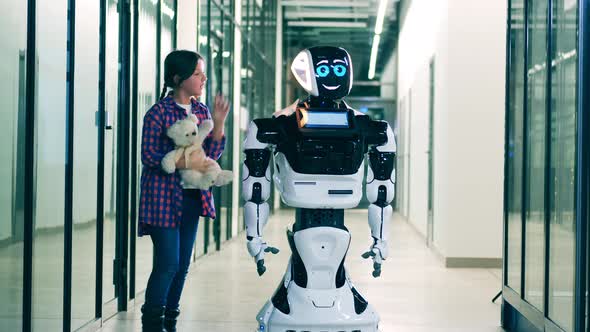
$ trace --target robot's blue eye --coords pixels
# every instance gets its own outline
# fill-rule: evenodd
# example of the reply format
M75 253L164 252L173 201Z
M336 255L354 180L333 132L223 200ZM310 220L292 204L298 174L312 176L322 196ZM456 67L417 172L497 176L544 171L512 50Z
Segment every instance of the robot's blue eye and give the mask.
M316 72L319 77L324 77L328 76L328 75L330 71L329 67L326 65L322 65L318 67L317 66Z
M333 68L334 72L336 76L341 77L345 75L346 73L346 67L342 65L335 65Z

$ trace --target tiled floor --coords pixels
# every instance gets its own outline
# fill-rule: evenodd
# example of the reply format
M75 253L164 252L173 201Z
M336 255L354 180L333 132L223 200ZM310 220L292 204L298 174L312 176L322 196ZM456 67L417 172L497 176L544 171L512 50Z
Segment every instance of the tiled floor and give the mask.
M346 224L353 236L346 265L356 287L381 315L381 328L383 332L481 332L504 331L499 327L500 317L500 304L491 304L491 298L501 289L500 270L474 269L446 269L435 255L426 247L422 238L398 216L394 216L390 245L390 256L383 268L382 278L374 279L371 275L371 263L359 257L369 245L369 231L366 211L347 211ZM258 277L254 263L247 253L244 239L238 238L229 242L221 251L200 259L189 274L181 303L179 331L236 332L250 332L255 330L255 317L259 309L274 291L282 276L290 253L284 231L294 218L294 211L284 211L272 217L265 234L270 244L283 250L277 255L266 259L268 271L263 277ZM140 331L140 300L128 312L119 314L106 322L101 332Z

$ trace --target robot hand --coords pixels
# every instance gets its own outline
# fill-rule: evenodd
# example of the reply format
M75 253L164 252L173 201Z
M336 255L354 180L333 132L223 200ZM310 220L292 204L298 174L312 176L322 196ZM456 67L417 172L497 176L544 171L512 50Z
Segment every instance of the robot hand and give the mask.
M361 255L364 259L373 258L373 266L374 270L372 273L373 277L378 278L381 274L381 267L383 260L387 259L388 253L388 246L386 241L375 239L374 243L369 249L369 250Z
M279 249L267 245L267 243L263 241L262 237L254 237L247 241L247 248L250 255L254 258L257 265L257 271L260 277L266 271L266 267L264 265L264 255L269 252L273 254L279 253Z

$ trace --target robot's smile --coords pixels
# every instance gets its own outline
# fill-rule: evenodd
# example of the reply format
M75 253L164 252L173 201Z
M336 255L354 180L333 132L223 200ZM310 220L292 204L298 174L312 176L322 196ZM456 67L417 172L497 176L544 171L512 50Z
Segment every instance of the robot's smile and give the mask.
M333 86L327 86L324 84L321 85L328 90L335 90L339 88L340 86L341 85Z

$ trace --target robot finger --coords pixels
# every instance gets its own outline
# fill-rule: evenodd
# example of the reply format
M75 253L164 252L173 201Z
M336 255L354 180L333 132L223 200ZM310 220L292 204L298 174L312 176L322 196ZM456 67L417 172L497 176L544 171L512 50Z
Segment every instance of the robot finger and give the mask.
M261 276L265 273L266 269L266 267L264 265L264 259L260 259L262 260L258 260L256 264L257 264L257 272L259 276Z
M265 248L264 250L265 252L269 252L273 254L277 254L281 251L277 248L273 247L268 246L270 247Z
M371 257L374 257L375 255L376 254L372 251L368 251L364 253L361 256L362 258L367 259Z
M381 275L381 264L376 262L375 261L373 266L374 270L372 274L375 279Z

